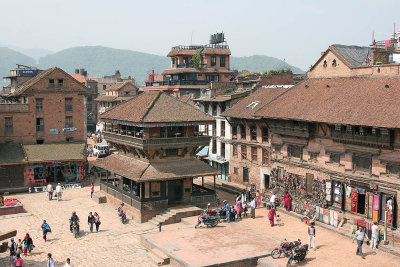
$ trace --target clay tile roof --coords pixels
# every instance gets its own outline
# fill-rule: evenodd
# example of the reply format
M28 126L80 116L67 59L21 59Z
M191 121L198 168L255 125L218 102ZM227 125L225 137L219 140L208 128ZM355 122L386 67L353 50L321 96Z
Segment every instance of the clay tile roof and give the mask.
M127 81L123 82L118 82L113 84L109 87L106 89L104 90L109 91L117 91L121 89L126 85L130 83L130 85L131 83L133 87L134 86L133 83L129 82L130 81Z
M84 143L65 143L63 144L51 144L29 145L23 145L23 148L28 161L31 162L63 161L70 160L86 160L85 150L86 146Z
M149 181L160 181L191 177L212 175L216 175L220 174L220 171L201 161L196 159L184 159L171 161L157 162L146 162L127 156L118 154L114 154L93 163L96 166L110 171L127 178L133 180L140 182Z
M249 119L254 118L254 113L264 106L268 104L275 99L284 93L288 90L286 87L273 86L266 88L262 87L258 89L254 92L248 96L242 99L235 104L230 108L220 115L222 116L229 117L241 118L245 118Z
M70 74L73 78L77 80L78 82L83 83L86 81L86 77L78 73L72 73L74 74Z
M210 122L215 121L213 117L205 113L193 106L174 97L161 92L156 93L143 93L134 97L130 100L108 110L100 116L101 119L110 120L115 120L142 123L157 123L162 122L166 123L171 122Z
M66 75L71 77L70 75L61 69L57 67L53 67L46 70L39 71L39 73L35 76L30 79L24 83L19 87L12 93L11 92L10 96L17 96L23 93L27 90L32 86L38 82L43 78L52 73L53 71L58 70L62 72ZM82 84L75 79L73 79L80 88L78 89L85 91L87 90Z
M314 122L323 122L333 124L342 124L366 126L392 128L400 128L400 77L351 77L347 78L338 78L308 79L298 84L274 101L255 112L255 116L285 119L291 119Z

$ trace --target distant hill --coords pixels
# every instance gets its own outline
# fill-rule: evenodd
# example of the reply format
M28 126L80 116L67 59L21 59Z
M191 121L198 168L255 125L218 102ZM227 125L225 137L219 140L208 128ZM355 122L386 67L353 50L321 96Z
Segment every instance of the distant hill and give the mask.
M39 60L39 67L42 68L57 66L63 69L69 73L71 73L78 68L85 68L88 72L90 77L100 77L106 75L110 75L114 74L116 70L120 71L123 77L133 76L140 85L145 80L152 69L159 73L170 67L169 59L167 57L127 50L123 50L99 46L86 46L84 47L77 47L66 49L61 51L44 57Z
M90 77L98 77L115 74L116 69L120 71L123 77L133 76L139 85L145 80L152 69L154 69L156 73L160 73L164 70L170 68L170 59L165 56L156 55L128 50L117 49L99 46L86 46L82 47L74 47L41 57L36 65L34 59L7 48L0 48L0 75L5 76L8 74L9 70L15 68L16 63L32 66L36 66L41 69L57 66L63 69L69 73L73 73L75 69L85 68L88 72ZM265 56L256 55L248 57L231 57L231 68L239 70L247 70L251 72L261 72L267 70L277 70L286 67L290 67L294 73L305 73L300 69L290 65L276 58ZM36 50L40 52L47 52L44 50Z
M0 91L5 84L2 77L9 76L9 72L11 69L15 69L16 65L17 64L21 64L31 66L35 66L36 64L35 60L34 59L23 54L15 51L6 47L0 47L0 77L1 75L0 82Z
M253 55L255 56L241 57L231 57L231 68L239 70L247 70L251 72L262 72L266 70L276 70L284 68L290 68L294 74L304 74L305 72L299 68L291 65L277 58L267 56L259 55Z

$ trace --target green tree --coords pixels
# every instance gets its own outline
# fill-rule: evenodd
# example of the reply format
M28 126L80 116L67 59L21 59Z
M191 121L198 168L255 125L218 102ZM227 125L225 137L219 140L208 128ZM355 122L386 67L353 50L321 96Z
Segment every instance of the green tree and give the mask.
M198 70L201 68L201 56L198 54L196 54L192 56L192 59L193 67Z

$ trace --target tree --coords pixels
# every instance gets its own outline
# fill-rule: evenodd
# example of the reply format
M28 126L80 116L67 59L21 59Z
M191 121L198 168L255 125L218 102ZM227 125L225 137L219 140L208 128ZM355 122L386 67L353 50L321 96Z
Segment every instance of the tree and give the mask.
M193 67L198 70L201 68L201 56L198 54L196 54L192 56L192 59Z

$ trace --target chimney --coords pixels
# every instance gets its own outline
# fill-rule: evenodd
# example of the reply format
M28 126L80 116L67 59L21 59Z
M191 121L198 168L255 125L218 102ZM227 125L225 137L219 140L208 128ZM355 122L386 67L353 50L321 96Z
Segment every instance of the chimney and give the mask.
M81 68L79 73L80 73L82 76L85 70L82 68Z

